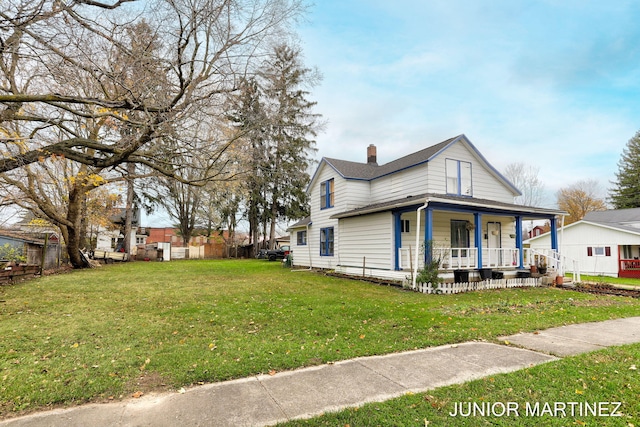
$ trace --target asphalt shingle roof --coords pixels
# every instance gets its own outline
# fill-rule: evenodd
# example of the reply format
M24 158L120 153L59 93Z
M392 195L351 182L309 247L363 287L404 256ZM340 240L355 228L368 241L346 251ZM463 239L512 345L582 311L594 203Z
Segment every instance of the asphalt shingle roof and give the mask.
M610 210L589 212L582 218L586 221L602 223L618 224L631 223L636 223L640 222L640 208L633 208L627 209Z
M350 179L355 179L370 180L420 164L426 162L443 149L462 135L449 139L440 143L382 165L354 162L331 158L324 158L324 160L337 170L343 177Z

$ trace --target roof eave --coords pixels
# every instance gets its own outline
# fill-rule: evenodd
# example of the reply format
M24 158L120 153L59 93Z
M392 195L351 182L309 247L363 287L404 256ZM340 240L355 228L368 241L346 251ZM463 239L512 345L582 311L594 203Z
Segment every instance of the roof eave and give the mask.
M522 206L518 205L506 205L489 202L481 202L476 199L470 198L467 200L458 200L440 197L433 195L426 194L398 201L369 208L356 209L332 215L330 219L338 219L373 214L416 205L420 205L427 201L430 203L438 203L442 205L452 205L462 207L468 207L506 213L521 214L534 217L567 216L567 212L560 210Z

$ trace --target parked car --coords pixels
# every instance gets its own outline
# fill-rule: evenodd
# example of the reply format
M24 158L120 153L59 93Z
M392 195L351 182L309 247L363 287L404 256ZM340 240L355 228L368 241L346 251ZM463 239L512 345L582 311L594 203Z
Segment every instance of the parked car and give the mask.
M267 249L260 249L256 255L256 258L261 259L266 259L267 257Z
M274 261L278 259L284 259L290 252L290 247L289 245L285 245L275 249L267 251L266 256L269 261Z

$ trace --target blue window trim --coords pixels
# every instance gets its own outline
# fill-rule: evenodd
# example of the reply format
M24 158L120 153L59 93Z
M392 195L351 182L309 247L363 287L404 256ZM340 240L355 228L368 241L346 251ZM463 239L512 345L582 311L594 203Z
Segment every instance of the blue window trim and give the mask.
M465 197L473 197L473 189L472 170L473 166L471 162L447 158L445 161L445 189L447 194L450 194ZM457 187L454 192L451 192L447 181L448 179L448 174L447 163L450 161L456 163ZM462 178L461 167L462 163L469 164L469 181L471 192L471 194L462 194Z
M305 230L301 231L298 231L296 235L296 239L298 247L299 246L306 246L307 244L307 231Z
M334 192L335 190L335 185L334 180L332 177L331 179L321 182L320 187L320 193L321 203L320 210L330 208L334 206L331 202L331 194L332 196L331 187L332 187L331 183L334 183ZM324 203L322 203L323 197L324 195ZM324 194L322 193L324 189Z
M334 247L335 236L334 233L334 227L328 227L324 228L321 228L320 233L320 256L333 256L335 248ZM323 236L325 237L325 242L322 241Z

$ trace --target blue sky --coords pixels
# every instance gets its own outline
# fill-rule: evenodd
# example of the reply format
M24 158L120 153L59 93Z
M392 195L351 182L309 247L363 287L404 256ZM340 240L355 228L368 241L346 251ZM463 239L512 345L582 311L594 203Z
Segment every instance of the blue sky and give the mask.
M317 68L324 77L319 86L311 89L310 99L318 102L315 110L327 121L325 131L317 136L318 160L323 156L365 162L367 145L374 143L378 148L378 162L382 164L463 133L498 170L517 160L539 168L539 176L545 185L545 206L554 206L556 190L586 178L599 181L604 197L613 180L623 148L640 126L640 1L551 0L317 0L297 30L306 66ZM161 222L171 225L167 217Z
M320 85L312 89L310 98L318 102L316 109L327 122L325 131L317 137L318 159L324 156L365 162L367 146L372 143L378 147L378 163L385 163L463 132L498 170L515 161L521 161L540 168L539 176L545 184L548 206L555 204L555 191L579 180L594 179L600 183L604 196L614 177L623 148L640 127L640 2L616 0L612 2L595 1L445 0L318 0L298 30L306 66L316 67L324 77Z

